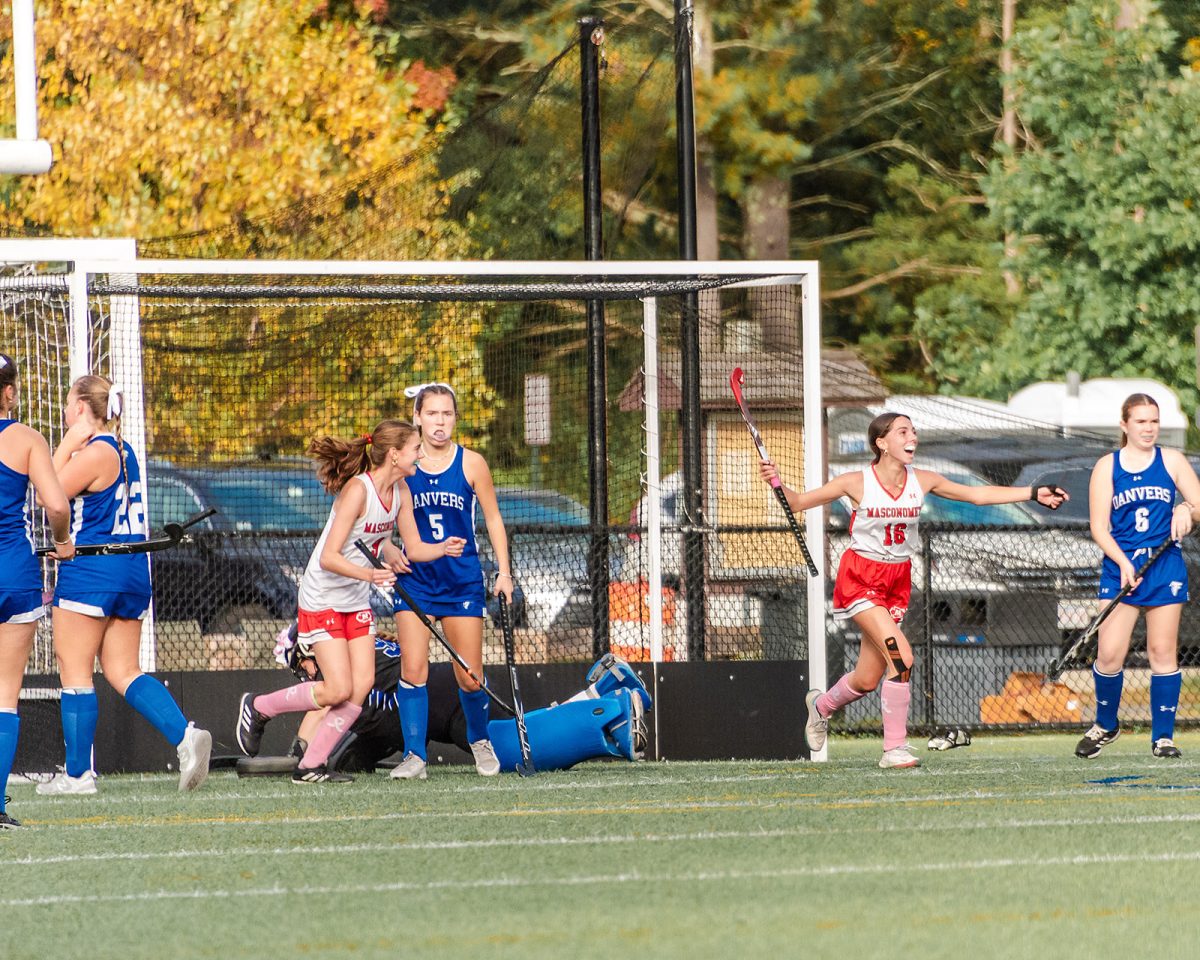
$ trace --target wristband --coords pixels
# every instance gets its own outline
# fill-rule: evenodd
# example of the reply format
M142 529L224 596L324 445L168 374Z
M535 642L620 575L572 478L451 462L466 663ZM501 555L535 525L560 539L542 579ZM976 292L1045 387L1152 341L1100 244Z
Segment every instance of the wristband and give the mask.
M54 545L59 546L63 546L68 545L72 543L71 537L69 535L68 538L61 541L52 537Z
M496 575L497 579L501 577L506 577L511 580L513 579L512 574L508 573L497 573Z

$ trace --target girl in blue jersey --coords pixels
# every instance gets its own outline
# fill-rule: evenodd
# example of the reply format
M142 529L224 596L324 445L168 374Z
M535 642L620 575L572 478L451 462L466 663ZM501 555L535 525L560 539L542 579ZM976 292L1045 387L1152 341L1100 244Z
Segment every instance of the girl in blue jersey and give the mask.
M69 504L53 468L48 443L39 433L11 419L17 396L17 367L12 357L0 353L0 567L5 573L0 589L0 830L21 825L5 811L5 789L16 751L19 723L17 709L23 674L33 644L37 623L44 613L41 569L34 551L28 493L31 482L50 524L56 560L72 560L75 550L69 530Z
M481 508L499 570L493 591L511 603L513 587L507 538L488 465L483 457L454 443L453 436L458 416L454 390L446 384L428 384L405 392L414 399L414 421L421 431L423 455L415 475L407 480L421 539L432 544L457 536L467 541L461 555L425 563L413 562L411 572L398 579L426 615L440 619L447 640L471 667L476 676L483 676L482 649L486 591L475 538L476 507ZM416 614L398 602L396 620L404 667L396 694L407 754L390 776L399 779L425 779L426 771L427 690L429 633ZM477 772L488 777L499 773L500 766L488 737L489 697L456 664L455 672Z
M207 776L212 735L188 722L164 684L141 671L139 661L141 622L150 610L151 584L148 554L87 556L60 570L54 596L53 631L62 687L61 712L66 750L65 771L37 788L43 794L95 794L92 752L98 713L93 677L94 662L98 655L105 679L178 750L181 792L197 788ZM65 411L67 430L53 457L54 466L72 507L71 530L78 545L146 540L143 487L138 458L120 433L121 393L107 379L90 375L77 378L68 394Z
M1097 705L1095 722L1078 743L1075 755L1090 760L1119 736L1118 710L1123 686L1123 667L1139 612L1145 611L1150 680L1152 754L1157 757L1180 757L1180 751L1173 742L1174 724L1182 681L1177 659L1178 632L1183 604L1188 600L1187 572L1179 543L1174 543L1149 568L1139 582L1135 573L1157 546L1169 537L1177 541L1190 532L1200 506L1200 480L1182 452L1157 447L1160 425L1158 403L1149 394L1135 393L1124 401L1121 417L1122 447L1100 459L1094 467L1089 489L1091 535L1104 554L1099 595L1102 600L1114 598L1127 583L1135 586L1099 628L1097 657L1093 669ZM1186 499L1176 504L1177 491Z

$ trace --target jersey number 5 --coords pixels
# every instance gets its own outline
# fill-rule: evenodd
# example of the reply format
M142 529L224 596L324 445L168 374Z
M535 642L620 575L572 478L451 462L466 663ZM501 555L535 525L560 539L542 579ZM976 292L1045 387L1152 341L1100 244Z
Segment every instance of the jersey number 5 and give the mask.
M906 539L906 530L907 524L901 523L886 525L883 542L884 546L889 546L903 544Z
M436 543L445 539L445 532L443 527L441 514L428 514L428 520L430 525L431 535Z

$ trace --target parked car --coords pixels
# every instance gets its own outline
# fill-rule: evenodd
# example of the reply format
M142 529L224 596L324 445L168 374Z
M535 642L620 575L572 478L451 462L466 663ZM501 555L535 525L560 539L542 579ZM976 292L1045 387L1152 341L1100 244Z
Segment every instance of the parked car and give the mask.
M187 467L161 460L151 460L147 469L147 503L151 526L160 529L165 522L180 521L212 506L218 512L193 528L193 544L152 555L156 617L166 620L197 620L202 632L224 632L241 619L288 619L295 616L298 584L314 544L328 516L332 498L319 483L311 466L294 463L248 464Z
M591 540L589 511L585 505L557 491L515 487L497 487L497 498L509 537L514 575L524 601L524 625L541 630L557 627L590 626L590 591L588 577L588 556ZM485 536L480 535L480 554L486 571L494 571L494 558ZM612 536L610 540L610 577L615 574L617 561L615 548L619 538ZM481 514L478 521L480 531L484 530Z

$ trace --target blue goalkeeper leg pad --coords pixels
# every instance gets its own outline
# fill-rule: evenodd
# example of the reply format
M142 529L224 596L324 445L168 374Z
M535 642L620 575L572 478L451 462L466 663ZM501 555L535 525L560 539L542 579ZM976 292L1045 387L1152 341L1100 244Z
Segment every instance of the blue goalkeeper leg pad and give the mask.
M643 682L625 660L608 652L590 668L586 676L589 686L586 691L588 696L594 698L609 696L618 689L627 689L640 697L644 708L648 710L652 705L651 697Z
M633 738L634 724L630 691L618 688L612 695L596 699L576 700L529 712L525 719L534 764L538 772L567 769L582 761L603 757L635 758ZM515 719L491 720L488 726L489 736L503 771L514 771L521 758Z

